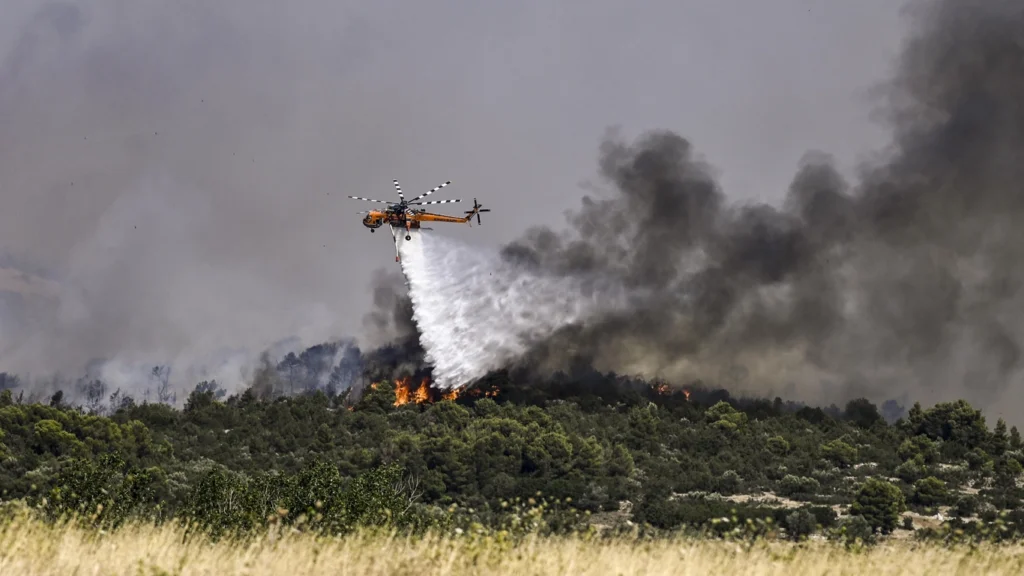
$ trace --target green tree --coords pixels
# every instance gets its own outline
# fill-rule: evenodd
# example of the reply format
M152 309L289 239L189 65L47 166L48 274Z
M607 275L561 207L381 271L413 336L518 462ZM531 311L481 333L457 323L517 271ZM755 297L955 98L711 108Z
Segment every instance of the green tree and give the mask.
M247 483L244 477L221 466L214 466L205 472L191 489L181 513L182 520L216 538L232 534L243 534L261 524L265 518L252 518L245 506L247 498Z
M37 422L34 427L35 436L41 449L58 456L69 454L81 454L85 446L77 439L75 435L65 430L60 422L52 419L44 419Z
M1003 418L998 418L998 419L993 431L990 445L991 447L991 453L996 456L1003 454L1009 447L1009 438L1006 423Z
M634 460L631 454L625 447L620 444L615 444L612 448L608 464L609 473L613 476L622 476L627 477L632 475L635 467Z
M316 458L303 467L288 483L283 495L282 504L287 513L287 522L294 523L301 517L315 528L332 532L342 531L349 527L350 519L346 517L348 511L343 501L344 484L338 467L324 459Z
M384 381L386 382L375 383L363 390L363 394L356 405L359 410L371 413L386 414L394 410L394 405L397 398L396 393L397 385L393 382Z
M959 400L955 402L940 403L921 414L919 420L916 424L914 434L924 434L934 440L940 440L956 443L967 449L983 447L988 444L989 433L983 415L964 400Z
M958 498L953 507L953 513L962 518L973 516L977 512L979 504L979 500L977 496L971 495L963 495Z
M777 435L768 439L766 444L769 451L778 456L784 456L790 451L790 444L781 436Z
M907 439L902 442L897 451L897 455L904 461L915 459L917 456L921 456L921 463L926 464L933 464L939 459L939 451L935 442L923 435L919 435Z
M44 510L51 519L81 515L97 525L115 527L136 516L144 516L147 506L152 504L155 496L155 478L151 471L141 470L128 464L116 454L106 454L96 459L76 458L63 463L55 479L55 485L49 492L44 505Z
M860 516L864 518L875 532L890 534L897 526L900 514L906 509L905 498L901 490L896 486L884 480L876 478L869 478L860 488L857 492L853 503L850 508L851 515Z
M979 448L975 448L966 453L965 458L968 464L968 468L972 471L980 471L987 467L992 461L988 454L983 450Z
M851 400L847 404L845 410L845 416L857 426L864 429L868 429L877 424L884 422L883 418L879 412L877 407L865 398Z
M855 463L857 456L857 449L840 439L836 439L821 446L821 451L823 456L834 464L842 468L849 467Z
M996 459L993 464L993 469L996 485L1007 488L1015 488L1018 479L1024 470L1020 462L1009 454L1004 453Z
M706 411L705 416L708 422L718 429L724 431L734 431L743 426L747 420L747 414L737 411L732 405L723 400L718 402Z
M351 525L402 526L408 525L413 521L412 508L419 495L414 479L404 476L402 468L396 465L389 465L376 468L356 478L345 492L343 498L347 519Z
M934 506L944 504L948 498L948 492L945 482L937 478L931 476L914 482L913 502L923 506Z
M908 483L913 483L923 478L927 474L927 470L921 462L920 455L897 466L894 472L897 477Z

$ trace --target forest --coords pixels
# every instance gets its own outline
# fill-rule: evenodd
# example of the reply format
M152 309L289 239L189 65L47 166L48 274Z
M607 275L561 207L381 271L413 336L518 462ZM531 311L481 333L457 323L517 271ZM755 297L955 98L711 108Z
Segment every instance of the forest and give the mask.
M624 531L652 536L689 532L716 537L746 536L876 542L891 538L1016 540L1024 536L1021 479L1024 451L1019 431L1000 420L990 426L983 414L964 401L905 408L889 402L881 409L863 398L823 409L775 399L734 398L724 390L695 385L684 387L586 371L531 381L504 370L467 389L442 394L420 373L379 379L369 370L364 386L306 385L293 354L264 373L242 392L229 395L214 382L198 382L179 409L164 398L138 399L92 382L92 402L70 402L60 389L47 398L30 400L9 387L0 393L0 489L5 510L28 509L51 522L72 515L109 529L131 520L178 522L216 537L261 533L273 525L336 534L368 526L423 530L616 534Z

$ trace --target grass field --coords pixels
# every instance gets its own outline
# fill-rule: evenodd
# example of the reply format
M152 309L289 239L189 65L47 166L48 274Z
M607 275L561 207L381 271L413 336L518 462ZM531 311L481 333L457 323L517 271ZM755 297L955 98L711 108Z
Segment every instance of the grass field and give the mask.
M325 540L303 535L269 538L244 545L194 540L185 543L181 530L140 525L107 534L70 527L54 528L37 521L17 520L0 527L0 574L9 575L221 575L238 574L259 575L494 574L646 574L703 575L870 574L874 576L902 574L1024 574L1024 546L965 548L954 549L901 542L850 552L839 546L821 543L796 544L764 543L750 547L728 542L683 540L640 543L626 540L600 542L574 538L536 538L516 546L493 539L479 540L467 537L409 539L367 535Z

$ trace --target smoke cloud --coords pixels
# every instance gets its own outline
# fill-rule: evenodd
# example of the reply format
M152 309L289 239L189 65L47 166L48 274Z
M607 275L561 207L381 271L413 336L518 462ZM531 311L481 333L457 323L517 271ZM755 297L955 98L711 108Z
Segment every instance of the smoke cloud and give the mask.
M153 366L167 365L180 400L200 379L215 378L229 390L248 383L261 364L259 354L269 348L274 363L311 345L362 335L364 313L372 304L373 269L386 264L389 247L372 239L358 223L358 205L345 194L379 195L390 192L392 177L418 178L421 161L434 179L438 164L452 170L447 154L458 154L458 140L424 151L425 133L436 146L438 127L457 133L474 115L462 115L452 96L474 62L445 57L460 46L451 41L432 41L429 62L408 49L434 34L419 27L415 6L316 1L283 8L278 2L240 1L121 2L106 0L42 3L13 1L0 26L0 312L0 370L45 379L56 373L72 379L107 362L104 374L139 397ZM396 34L393 18L397 12L417 22L416 29ZM374 345L381 335L371 330L361 348Z
M609 190L584 199L565 234L542 227L504 248L506 260L540 271L568 276L598 272L646 294L625 311L606 313L567 327L532 349L524 363L551 371L582 362L600 369L685 380L699 379L740 392L780 393L826 403L856 396L934 401L962 396L986 408L1022 406L1021 344L1024 340L1024 273L1020 263L1024 257L1024 117L1024 12L1017 1L965 2L951 0L916 6L916 28L901 57L898 73L889 87L887 114L894 142L881 159L862 168L858 184L846 183L826 153L809 153L799 167L782 207L731 204L691 142L674 132L652 132L631 142L613 133L601 147L599 174Z
M415 359L419 333L401 276L373 276L366 267L344 265L366 260L364 230L344 224L346 192L386 198L391 177L448 178L432 171L462 155L486 172L523 147L528 117L540 125L565 111L528 115L546 96L523 97L519 127L480 147L482 134L465 132L471 126L497 127L493 99L502 85L469 97L458 81L496 66L469 58L453 73L452 60L468 53L463 39L438 38L428 26L419 38L390 33L391 17L414 8L389 5L378 14L332 1L282 11L276 3L186 1L170 3L60 2L37 6L0 60L0 170L3 180L0 238L0 369L21 373L77 372L99 360L113 360L95 373L129 384L153 364L168 364L185 387L206 376L248 382L268 347L275 363L308 345L368 330L370 346L396 338ZM829 402L855 395L929 401L963 396L983 407L1024 407L1020 370L1024 306L1020 298L1024 197L1018 194L1024 165L1024 15L1015 1L942 2L917 7L915 35L906 44L886 109L893 145L848 183L826 153L807 154L781 207L734 204L692 142L672 131L652 132L632 141L612 133L601 147L599 170L604 186L570 215L568 232L540 226L502 249L505 265L538 276L572 279L598 278L629 291L625 306L598 312L535 341L519 361L543 371L585 362L597 368L683 380L697 378L735 390ZM522 50L531 42L483 27L479 34ZM436 146L439 131L462 134L461 147ZM394 42L402 67L369 47ZM428 62L414 54L428 38L437 49ZM517 179L507 177L509 195L520 191ZM518 11L502 21L532 22ZM381 79L382 59L394 80ZM368 304L378 309L359 324ZM486 159L469 153L487 147Z

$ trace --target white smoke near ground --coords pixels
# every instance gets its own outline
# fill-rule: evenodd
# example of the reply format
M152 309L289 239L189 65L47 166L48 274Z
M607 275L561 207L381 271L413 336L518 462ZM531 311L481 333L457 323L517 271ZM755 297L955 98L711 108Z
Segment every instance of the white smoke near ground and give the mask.
M539 274L501 258L499 251L473 246L432 232L413 232L409 241L398 235L402 267L407 279L414 320L418 328L426 362L432 366L432 377L435 387L448 389L465 386L519 358L535 344L564 326L584 323L592 313L622 307L624 290L606 280L583 276L558 276Z

